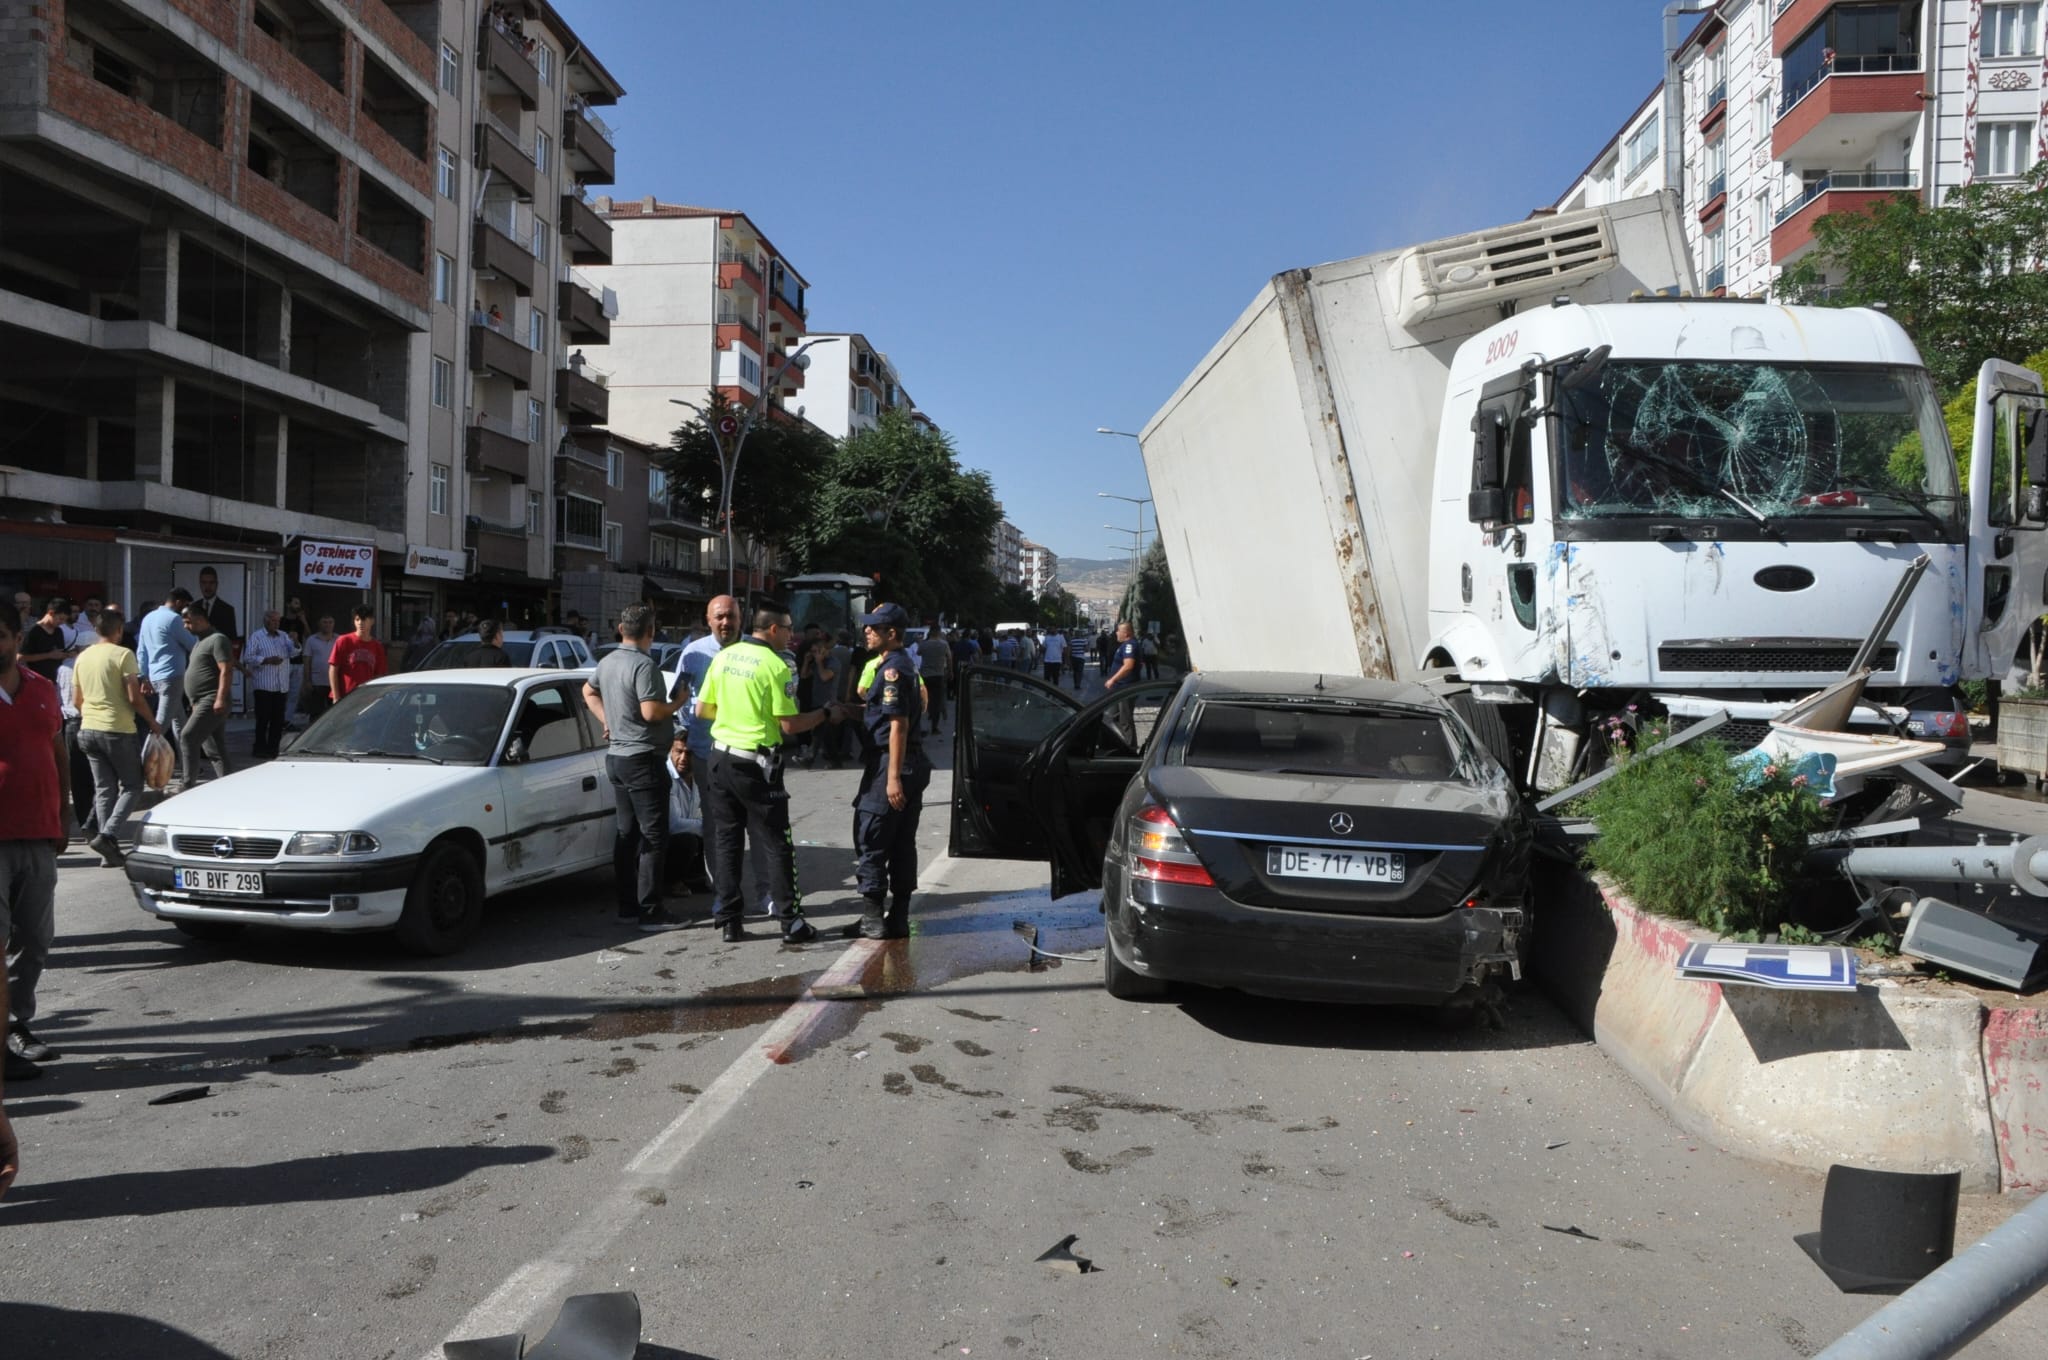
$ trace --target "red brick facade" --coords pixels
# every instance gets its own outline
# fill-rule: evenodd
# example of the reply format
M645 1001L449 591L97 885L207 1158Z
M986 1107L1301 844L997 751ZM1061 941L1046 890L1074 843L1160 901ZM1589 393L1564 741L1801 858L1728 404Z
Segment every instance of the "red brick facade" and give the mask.
M1773 128L1772 151L1774 160L1787 160L1790 150L1815 129L1821 121L1834 114L1875 113L1918 113L1925 88L1925 76L1918 71L1893 74L1839 74L1827 76L1779 119Z
M248 211L419 307L429 304L430 284L427 274L403 266L354 235L359 169L345 158L340 166L336 218L331 218L246 169L250 90L222 70L221 145L217 147L141 102L105 85L67 59L66 0L44 0L39 17L47 21L48 106L52 112L117 142ZM432 166L404 148L361 112L363 43L352 30L344 30L344 90L338 90L253 25L248 0L168 0L172 7L235 49L362 149L359 159L373 159L421 193L432 195ZM368 29L430 82L435 75L432 51L379 0L344 0ZM427 146L435 145L433 100L421 100L428 119ZM420 226L424 237L432 222L423 214Z

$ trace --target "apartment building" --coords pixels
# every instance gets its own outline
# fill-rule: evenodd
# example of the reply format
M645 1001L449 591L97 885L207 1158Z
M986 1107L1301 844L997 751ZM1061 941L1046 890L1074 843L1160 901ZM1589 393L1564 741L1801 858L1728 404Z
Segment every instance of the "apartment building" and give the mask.
M833 333L809 332L796 341L799 345L817 342L805 354L803 417L835 439L876 427L882 414L894 408L915 413L914 403L902 385L894 364L861 333Z
M652 603L663 626L681 629L701 621L710 592L701 568L700 540L707 530L694 520L678 515L658 460L665 450L607 430L572 431L555 454L554 561L563 609L576 609L590 620L615 620L625 604Z
M1026 540L1021 543L1019 563L1023 583L1035 599L1059 589L1057 554L1047 547Z
M1559 212L1599 206L1653 193L1666 186L1662 133L1664 129L1663 86L1661 81L1553 205Z
M1725 0L1699 23L1674 52L1675 96L1667 103L1662 85L1602 157L1655 116L1678 132L1682 173L1665 176L1681 192L1687 235L1703 285L1738 296L1765 295L1781 270L1812 250L1814 222L1831 213L1864 211L1904 191L1935 204L1963 184L2016 180L2044 155L2044 112L2048 112L2048 66L2041 0L1857 0ZM1557 203L1560 208L1609 201L1616 185L1592 167Z
M410 533L463 560L461 581L406 580L398 613L454 607L530 624L557 616L557 470L571 441L591 442L610 412L604 372L583 351L606 340L616 305L583 269L610 262L611 231L588 202L588 190L615 180L615 135L596 110L616 104L624 90L547 0L451 0L440 7L435 69L438 127L434 156L434 222L430 351L424 360L430 436L413 475L431 494L413 499Z
M369 592L374 570L401 569L407 544L409 451L423 442L426 395L415 383L414 349L429 325L437 4L406 0L0 0L0 581L34 593L100 594L138 610L210 564L243 621L296 593L315 611L341 612Z
M991 533L991 567L999 585L1026 585L1023 567L1024 538L1016 525L1004 517Z

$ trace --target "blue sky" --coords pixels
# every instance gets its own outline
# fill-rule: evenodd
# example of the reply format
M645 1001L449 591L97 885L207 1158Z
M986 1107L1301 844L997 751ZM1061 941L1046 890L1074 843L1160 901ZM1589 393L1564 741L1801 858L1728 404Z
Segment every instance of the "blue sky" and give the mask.
M1663 59L1659 0L1223 2L813 3L738 7L671 0L556 0L558 9L629 92L605 117L619 132L618 195L743 209L809 279L813 328L861 331L895 360L914 399L955 438L963 463L990 471L1012 522L1065 557L1111 558L1130 537L1099 526L1132 522L1132 508L1094 493L1147 494L1136 443L1094 434L1098 425L1137 431L1273 272L1518 219L1557 197L1656 84Z

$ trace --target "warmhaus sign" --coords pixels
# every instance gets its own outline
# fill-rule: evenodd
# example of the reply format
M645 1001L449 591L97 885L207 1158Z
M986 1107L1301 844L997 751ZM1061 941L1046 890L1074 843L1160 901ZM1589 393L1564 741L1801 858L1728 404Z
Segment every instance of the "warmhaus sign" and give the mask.
M373 545L306 539L301 540L298 581L303 584L361 588L367 590L370 585L376 550Z
M452 580L465 580L464 557L462 549L447 549L414 544L408 546L405 575Z

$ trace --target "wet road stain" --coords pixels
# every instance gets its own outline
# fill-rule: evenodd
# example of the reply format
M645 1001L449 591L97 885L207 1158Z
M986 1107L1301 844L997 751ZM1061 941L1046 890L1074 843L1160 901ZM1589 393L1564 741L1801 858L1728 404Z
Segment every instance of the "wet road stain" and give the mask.
M910 1073L921 1083L938 1086L947 1091L964 1096L980 1098L1001 1098L1002 1092L994 1090L974 1090L966 1088L948 1079L932 1064L913 1064Z
M403 1299L419 1291L435 1273L438 1265L437 1259L432 1255L424 1254L411 1258L406 1275L383 1291L384 1297L391 1300Z
M817 972L759 978L751 981L708 988L694 996L672 1003L602 1012L589 1020L580 1037L599 1039L628 1039L663 1033L703 1034L768 1024L802 997Z
M953 1041L953 1047L966 1056L975 1057L986 1057L992 1055L992 1050L970 1040L961 1039Z
M701 1094L700 1088L687 1083L672 1083L669 1088L671 1092L693 1096Z
M1128 1148L1104 1160L1094 1160L1078 1149L1061 1149L1062 1157L1070 1168L1086 1174L1100 1175L1125 1168L1137 1160L1154 1155L1154 1148L1142 1145Z
M539 1108L545 1113L554 1114L561 1114L564 1109L564 1099L567 1093L561 1090L552 1090L545 1093L538 1103Z
M1161 1103L1144 1101L1118 1093L1106 1093L1069 1085L1055 1085L1053 1093L1078 1097L1047 1112L1044 1117L1047 1126L1068 1128L1083 1132L1097 1132L1102 1112L1166 1115L1190 1124L1199 1132L1212 1135L1218 1131L1219 1121L1226 1118L1263 1123L1275 1122L1267 1107L1258 1104L1210 1110L1187 1110Z
M879 1037L892 1043L896 1052L903 1054L916 1053L928 1046L931 1041L922 1037L896 1032L885 1032Z
M1500 1223L1492 1216L1482 1211L1460 1209L1439 1195L1427 1194L1416 1196L1422 1202L1451 1220L1465 1225L1498 1228Z
M668 1202L668 1197L665 1191L656 1187L643 1187L636 1191L636 1196L641 1202L654 1206L665 1206Z
M463 1203L476 1198L488 1192L490 1183L482 1181L440 1194L420 1207L417 1212L422 1219L433 1218L457 1208Z
M1278 1174L1278 1167L1262 1158L1253 1158L1242 1163L1242 1171L1248 1177L1261 1180L1271 1180Z
M1289 1134L1306 1133L1333 1129L1339 1126L1339 1121L1332 1117L1324 1116L1315 1121L1302 1123L1288 1126L1282 1131Z
M969 1009L961 1008L947 1008L948 1013L980 1022L998 1022L1004 1020L1003 1016L992 1014L982 1014Z
M899 1072L888 1072L882 1079L883 1090L888 1093L898 1095L909 1095L913 1091L908 1077Z
M579 1134L570 1134L561 1141L558 1158L565 1163L571 1163L582 1160L590 1155L593 1146L588 1138Z
M1196 1213L1187 1199L1175 1196L1160 1196L1155 1202L1162 1216L1154 1231L1156 1236L1167 1238L1187 1237L1217 1226L1234 1216L1234 1210L1217 1209L1202 1213Z
M637 1061L629 1057L620 1057L614 1059L608 1068L600 1072L600 1076L608 1078L614 1078L635 1073L638 1069Z

